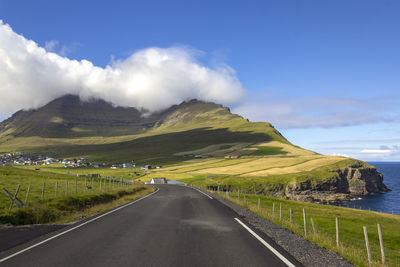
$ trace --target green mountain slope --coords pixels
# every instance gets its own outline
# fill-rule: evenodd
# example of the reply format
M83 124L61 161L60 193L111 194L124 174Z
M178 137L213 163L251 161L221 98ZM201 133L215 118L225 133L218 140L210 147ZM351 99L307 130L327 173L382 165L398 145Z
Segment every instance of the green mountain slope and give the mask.
M60 157L87 156L96 160L117 161L136 159L157 159L164 161L178 160L182 158L173 155L180 152L204 148L211 145L229 143L241 143L245 145L271 141L289 143L270 123L253 123L237 115L231 113L229 109L221 105L194 100L173 106L162 112L147 115L146 111L131 108L115 107L111 104L101 100L94 100L87 102L81 102L77 96L68 95L55 100L36 110L20 111L0 124L0 151L18 150L34 153L47 153L51 155Z
M283 196L293 199L327 201L346 199L355 196L387 191L382 176L372 166L357 160L334 156L326 156L292 145L269 123L252 123L238 115L231 113L229 109L221 105L194 100L175 105L162 112L150 114L146 111L132 108L116 107L102 100L92 100L88 102L81 102L77 96L68 95L55 100L36 110L20 111L0 124L0 152L11 151L19 151L31 154L40 154L61 158L84 157L97 162L104 161L111 163L129 162L133 160L140 164L167 164L169 167L151 171L144 179L162 176L174 179L188 179L209 187L227 186L240 190L251 191L257 187L260 192ZM236 155L232 158L225 159L226 155Z

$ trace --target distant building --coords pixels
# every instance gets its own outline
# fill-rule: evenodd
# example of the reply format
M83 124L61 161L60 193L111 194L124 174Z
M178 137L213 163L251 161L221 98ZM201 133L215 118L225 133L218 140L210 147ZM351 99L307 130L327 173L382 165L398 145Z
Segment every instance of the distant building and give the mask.
M240 155L225 155L225 159L235 159L240 158Z
M135 164L127 163L123 163L122 166L124 168L131 168L135 167Z
M150 184L166 184L168 183L166 178L162 177L160 178L152 178L150 182Z

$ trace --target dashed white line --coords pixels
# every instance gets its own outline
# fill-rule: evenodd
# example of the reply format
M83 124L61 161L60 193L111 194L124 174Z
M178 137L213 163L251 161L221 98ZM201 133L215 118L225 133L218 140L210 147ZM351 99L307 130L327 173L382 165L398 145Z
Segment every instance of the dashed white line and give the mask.
M291 267L295 267L295 265L293 264L288 260L280 253L264 240L252 230L237 218L234 218L237 222L249 232L266 247L273 253L288 266Z
M196 190L206 196L211 199L214 199L212 197L198 189L194 187L189 187Z
M129 206L150 196L158 192L158 187L157 190L148 195L147 195L129 203L119 207L112 210L80 224L67 230L35 244L28 247L8 256L1 259L0 258L0 263L5 261L18 255L34 248L49 241L65 234L83 226L94 221L119 210Z

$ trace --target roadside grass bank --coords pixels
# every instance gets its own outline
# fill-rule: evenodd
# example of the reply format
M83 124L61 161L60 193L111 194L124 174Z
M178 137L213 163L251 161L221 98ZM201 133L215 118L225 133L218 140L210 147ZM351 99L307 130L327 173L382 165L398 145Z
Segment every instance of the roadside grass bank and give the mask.
M137 199L154 191L154 188L141 185L132 185L126 188L116 188L112 189L107 192L97 192L89 194L81 194L55 198L49 198L45 200L42 200L20 208L15 208L11 210L2 210L0 213L0 223L3 224L9 223L15 225L35 224L58 223L66 223L81 218L87 217L97 213L102 212L129 201Z
M286 200L270 197L251 194L239 194L236 192L227 192L209 191L217 194L234 203L246 208L275 223L291 230L295 233L324 248L337 252L354 264L358 266L369 266L368 258L364 236L363 226L367 226L368 238L371 252L372 266L385 266L382 262L381 252L378 235L377 224L381 224L384 244L384 248L387 266L400 266L400 216L369 211L303 202ZM339 226L339 246L337 246L336 233L336 218L338 218ZM306 216L306 225L307 233L305 233L304 224L303 209L305 210ZM292 210L292 216L290 216L290 210Z
M117 179L110 177L94 177L83 175L74 175L74 176L43 171L39 171L10 167L0 167L0 216L0 224L12 224L16 225L31 224L38 224L70 221L80 217L85 217L111 208L124 202L138 198L153 191L153 187L148 187L141 184L134 185L131 180L121 178Z

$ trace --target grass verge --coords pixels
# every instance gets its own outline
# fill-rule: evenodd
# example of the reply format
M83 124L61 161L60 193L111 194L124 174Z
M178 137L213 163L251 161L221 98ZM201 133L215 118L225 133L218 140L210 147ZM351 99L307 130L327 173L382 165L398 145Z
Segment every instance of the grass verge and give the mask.
M74 220L78 218L86 217L112 208L121 204L141 197L154 191L154 188L141 185L137 185L124 188L118 188L112 189L107 192L94 193L90 194L80 194L62 197L45 199L17 209L7 210L3 210L0 214L0 223L10 223L15 225L34 224L59 223L63 223Z
M220 193L221 196L243 207L247 208L265 218L291 230L295 233L302 236L318 245L337 252L354 264L358 266L369 266L367 259L367 255L363 231L363 226L367 227L373 262L371 266L382 266L377 226L378 222L382 227L384 244L386 257L388 266L400 266L400 216L369 211L303 202L286 200L264 196L246 194L244 195L230 192L228 197L225 193ZM340 246L336 247L336 237L335 218L339 217ZM305 236L303 218L303 207L306 212L306 218L307 234ZM292 209L292 221L290 221L289 209ZM315 234L311 222L312 217L315 227ZM258 201L260 201L260 207L258 207Z

